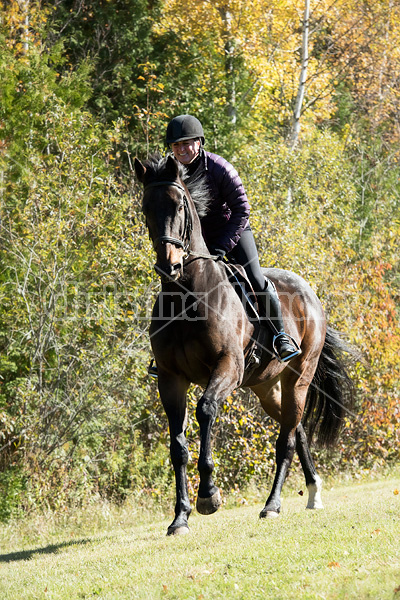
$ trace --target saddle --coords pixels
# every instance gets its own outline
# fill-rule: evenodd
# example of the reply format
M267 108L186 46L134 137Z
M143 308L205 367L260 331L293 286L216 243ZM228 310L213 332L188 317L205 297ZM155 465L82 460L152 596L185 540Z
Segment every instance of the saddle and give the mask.
M247 376L260 364L262 351L265 340L265 328L261 327L260 320L260 316L258 303L256 295L244 269L241 265L230 263L223 261L229 280L242 303L249 320L255 325L255 330L254 335L248 345L244 350L245 360L245 372Z
M248 317L252 321L259 321L259 309L256 295L244 269L241 265L230 263L224 261L224 265L227 272L228 278L241 301Z

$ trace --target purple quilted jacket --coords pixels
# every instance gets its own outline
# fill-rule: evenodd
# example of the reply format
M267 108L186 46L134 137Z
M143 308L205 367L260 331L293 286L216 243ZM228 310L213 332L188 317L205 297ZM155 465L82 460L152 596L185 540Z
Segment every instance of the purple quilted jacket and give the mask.
M249 220L250 207L243 184L235 168L223 158L215 154L203 150L201 158L212 197L212 201L207 214L201 221L204 238L209 248L219 248L229 252L237 243L243 231L247 227Z

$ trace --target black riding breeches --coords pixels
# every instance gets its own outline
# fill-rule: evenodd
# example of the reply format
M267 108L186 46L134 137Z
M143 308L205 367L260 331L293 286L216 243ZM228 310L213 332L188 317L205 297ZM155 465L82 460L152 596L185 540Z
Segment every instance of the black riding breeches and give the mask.
M227 255L228 260L232 262L243 266L251 284L256 294L265 290L265 279L261 270L256 246L253 234L251 228L247 227L243 232L237 244Z

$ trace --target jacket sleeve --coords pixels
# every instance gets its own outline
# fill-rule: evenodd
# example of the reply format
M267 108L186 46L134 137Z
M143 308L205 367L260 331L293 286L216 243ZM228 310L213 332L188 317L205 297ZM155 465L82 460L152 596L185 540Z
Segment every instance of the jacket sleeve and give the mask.
M209 173L212 180L212 186L217 193L221 209L225 212L226 218L225 225L218 235L218 247L228 252L236 245L242 233L249 221L250 207L243 184L235 168L227 161L219 156L210 154L209 167Z

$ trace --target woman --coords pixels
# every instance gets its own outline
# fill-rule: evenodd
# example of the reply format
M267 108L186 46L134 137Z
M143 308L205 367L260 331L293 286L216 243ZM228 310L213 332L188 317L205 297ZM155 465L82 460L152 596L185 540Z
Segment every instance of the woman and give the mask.
M189 177L205 176L211 193L211 201L207 215L201 221L203 234L210 253L214 255L226 256L229 261L243 266L260 303L261 322L265 326L269 318L278 332L274 339L274 346L280 361L286 362L300 354L301 350L294 345L290 337L285 334L279 299L273 284L265 279L260 267L256 245L249 223L250 207L242 181L233 166L222 157L204 150L203 146L205 141L203 127L198 119L190 115L181 115L172 119L168 125L166 135L166 142L171 148L175 158L187 168Z

